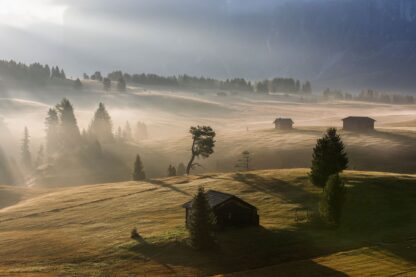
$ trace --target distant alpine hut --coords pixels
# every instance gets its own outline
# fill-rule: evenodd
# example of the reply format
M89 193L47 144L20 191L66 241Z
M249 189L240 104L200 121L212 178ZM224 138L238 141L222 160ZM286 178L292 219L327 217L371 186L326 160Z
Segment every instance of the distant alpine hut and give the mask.
M343 129L349 131L361 132L366 131L370 131L374 130L374 124L376 120L373 119L369 117L350 116L343 119L342 118L343 124Z
M276 118L274 122L275 126L275 129L281 129L285 130L292 129L293 127L294 122L289 118Z
M257 212L257 208L252 205L233 195L213 190L208 190L205 194L209 204L216 218L216 224L218 228L223 228L231 226L243 227L248 226L259 226L259 217ZM193 200L192 200L182 205L182 207L186 209L186 227L189 227L192 212L192 208Z

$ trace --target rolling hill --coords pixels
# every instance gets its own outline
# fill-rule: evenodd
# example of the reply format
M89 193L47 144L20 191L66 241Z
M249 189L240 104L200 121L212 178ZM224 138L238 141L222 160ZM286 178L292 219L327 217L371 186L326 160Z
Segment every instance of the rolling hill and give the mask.
M381 275L388 272L392 274L409 274L416 271L415 241L416 219L416 176L373 172L348 171L344 174L347 179L347 201L341 227L336 230L327 229L313 221L308 220L306 214L315 214L320 190L308 184L307 169L290 169L202 175L150 180L146 182L126 182L91 185L55 189L2 187L1 193L14 193L15 201L4 204L5 198L0 198L2 208L0 212L0 276L54 276L58 275L95 276L161 276L185 276L227 274L238 276L261 276L275 272L295 273L304 268L311 275L335 275L340 274L359 275L363 273ZM213 189L235 194L259 208L261 228L230 229L218 234L219 248L211 253L203 254L190 249L186 243L187 232L184 227L184 212L181 205L192 197L200 185ZM136 226L142 238L137 241L130 239L130 230Z

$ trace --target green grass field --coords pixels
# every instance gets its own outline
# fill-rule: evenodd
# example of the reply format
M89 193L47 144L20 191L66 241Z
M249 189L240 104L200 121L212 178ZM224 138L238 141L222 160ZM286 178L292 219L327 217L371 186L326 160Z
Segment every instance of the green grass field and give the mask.
M369 172L346 171L348 191L344 217L340 228L336 230L327 229L312 221L307 220L306 213L315 213L321 189L309 185L306 169L255 171L244 173L214 174L153 180L146 182L128 182L82 186L62 189L21 189L1 187L2 192L7 191L17 196L15 203L0 203L4 206L0 211L0 275L43 276L51 275L96 276L184 276L230 274L234 276L281 276L305 274L313 276L344 274L360 276L367 274L383 275L402 274L416 274L416 176ZM184 212L180 205L190 199L200 184L205 187L235 194L259 208L261 228L231 229L218 234L219 248L211 253L203 254L190 249L186 243L187 232L184 227ZM136 226L142 238L137 241L130 239L130 230Z

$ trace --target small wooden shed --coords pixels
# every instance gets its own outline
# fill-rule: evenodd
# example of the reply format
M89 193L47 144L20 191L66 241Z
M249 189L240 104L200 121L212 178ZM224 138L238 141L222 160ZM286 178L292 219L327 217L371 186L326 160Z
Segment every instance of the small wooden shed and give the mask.
M354 116L350 116L343 119L342 118L343 124L343 129L349 131L353 131L357 132L368 131L374 130L374 124L376 120L373 119L369 117Z
M222 228L230 226L237 226L241 227L248 226L259 226L259 217L257 212L257 208L252 205L233 195L213 190L208 190L205 194L209 204L216 218L216 223L217 227ZM192 200L182 205L182 207L186 209L186 225L188 228L192 212L192 208L193 200Z
M274 122L276 130L277 129L281 129L285 130L292 129L294 123L291 118L276 118Z

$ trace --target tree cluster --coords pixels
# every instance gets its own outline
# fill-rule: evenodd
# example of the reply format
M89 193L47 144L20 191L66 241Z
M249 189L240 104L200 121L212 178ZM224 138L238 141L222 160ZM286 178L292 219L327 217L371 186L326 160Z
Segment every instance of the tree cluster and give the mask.
M323 91L322 95L325 100L335 99L338 100L343 100L362 101L378 103L397 104L414 104L415 100L414 96L410 95L393 94L385 93L380 92L372 90L365 90L361 91L358 95L351 95L353 94L343 92L339 90L332 90L328 88Z
M267 80L260 81L255 84L255 91L259 93L268 93L272 92L275 93L279 92L286 93L301 93L308 94L312 92L311 82L307 81L303 84L298 80L291 78L275 78L271 80L265 79Z

